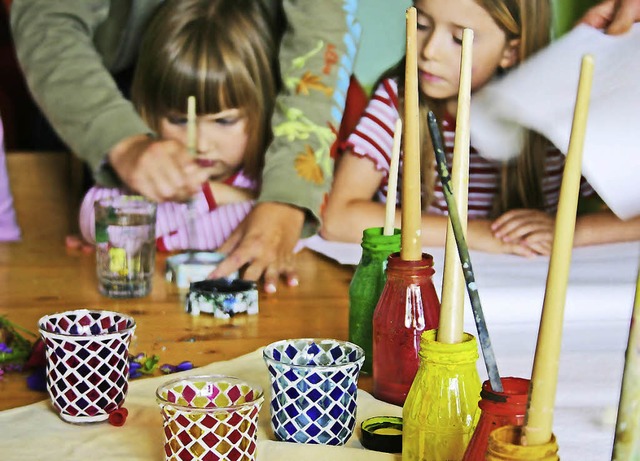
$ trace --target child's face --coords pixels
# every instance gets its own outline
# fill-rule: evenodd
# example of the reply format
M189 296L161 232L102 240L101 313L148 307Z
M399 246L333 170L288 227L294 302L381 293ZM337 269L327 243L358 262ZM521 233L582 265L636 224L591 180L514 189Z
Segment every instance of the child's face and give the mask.
M240 109L230 109L214 114L210 114L197 117L197 161L200 166L209 170L210 178L214 180L223 181L238 171L243 161L248 141L247 126L247 119ZM160 133L163 138L176 140L187 146L187 114L170 114L161 119Z
M459 85L462 36L464 28L474 29L474 36L472 59L472 90L479 89L490 80L500 66L506 68L514 64L517 57L516 42L507 43L506 36L493 19L475 0L416 0L414 3L417 10L417 41L419 80L420 90L429 97L447 100L447 107L455 113Z

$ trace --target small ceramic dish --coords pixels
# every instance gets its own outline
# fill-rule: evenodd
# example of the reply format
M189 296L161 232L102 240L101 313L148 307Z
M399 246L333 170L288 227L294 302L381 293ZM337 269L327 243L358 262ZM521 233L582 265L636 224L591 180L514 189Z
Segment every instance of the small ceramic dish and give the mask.
M204 280L220 263L224 259L225 255L215 252L187 252L174 255L167 258L166 263L166 272L165 274L167 281L175 283L179 289L184 290L189 289L191 283ZM234 272L229 278L234 279L238 277L238 273Z
M258 291L256 282L245 280L220 278L222 279L209 279L191 283L186 300L186 311L194 316L203 313L211 314L215 317L227 319L241 313L252 314L258 314Z

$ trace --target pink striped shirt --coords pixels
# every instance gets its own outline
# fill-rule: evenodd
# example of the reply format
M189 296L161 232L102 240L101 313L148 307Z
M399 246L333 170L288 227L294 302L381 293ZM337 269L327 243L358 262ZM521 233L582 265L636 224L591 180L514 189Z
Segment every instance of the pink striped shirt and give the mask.
M207 182L199 193L193 197L191 206L185 203L168 202L160 203L157 209L156 232L156 244L158 251L197 250L207 251L217 249L229 236L251 210L256 202L247 201L217 206ZM83 238L89 242L95 243L95 225L94 202L103 198L126 194L122 189L98 187L91 188L85 196L81 205L79 216L79 224ZM255 183L249 179L240 172L226 182L236 187L255 189ZM195 235L190 237L190 231Z
M378 171L382 171L384 175L375 198L381 202L386 202L389 169L395 123L399 116L398 107L397 82L392 79L387 79L382 82L373 95L357 127L347 140L344 147L349 148L354 155L370 159ZM469 157L468 217L472 219L487 218L492 209L494 198L498 192L501 169L501 163L485 159L471 145ZM551 145L546 154L546 174L543 180L543 189L547 205L546 212L556 212L564 166L565 156L556 148ZM440 215L447 215L447 205L434 161L432 171L435 178L433 200L428 204L427 212ZM442 122L446 157L449 170L452 164L455 129L455 120L448 115ZM589 195L594 192L583 177L581 189L582 195ZM402 160L399 171L397 201L400 206L401 195L400 191L402 171Z

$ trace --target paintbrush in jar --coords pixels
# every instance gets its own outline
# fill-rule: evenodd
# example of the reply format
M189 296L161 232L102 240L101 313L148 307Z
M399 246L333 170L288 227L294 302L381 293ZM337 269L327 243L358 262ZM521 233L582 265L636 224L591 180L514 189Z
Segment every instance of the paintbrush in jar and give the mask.
M394 227L396 209L397 195L397 186L402 132L402 120L398 118L395 125L390 166L387 189L387 199L385 207L385 220L383 230L383 235L389 236L394 234Z
M428 114L428 123L437 164L437 169L442 185L448 208L450 221L454 234L467 290L470 300L480 343L490 383L493 390L497 392L502 392L503 388L485 320L477 288L466 241L458 213L457 205L451 185L451 178L446 163L443 143L435 116L431 110Z

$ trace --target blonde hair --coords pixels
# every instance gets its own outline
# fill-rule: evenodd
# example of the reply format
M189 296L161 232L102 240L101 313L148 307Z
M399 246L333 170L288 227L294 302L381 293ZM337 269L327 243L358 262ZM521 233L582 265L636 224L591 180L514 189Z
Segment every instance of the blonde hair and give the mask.
M544 209L546 204L542 183L545 172L546 153L549 143L543 136L529 130L525 136L525 141L521 154L511 161L503 165L500 182L500 191L493 207L493 215L496 216L510 209L517 208L525 208ZM549 44L551 31L551 7L548 0L476 0L478 4L484 8L505 33L507 40L519 39L518 57L520 63Z
M165 0L152 19L142 40L132 86L132 100L136 108L151 128L158 132L162 118L173 112L185 114L187 97L191 95L196 97L198 114L212 114L235 108L241 109L247 118L248 140L243 166L246 175L258 181L264 161L264 152L271 139L270 120L279 83L277 63L277 41L274 25L260 3L253 0Z
M545 199L542 186L545 169L546 150L550 143L538 134L530 131L526 134L523 150L519 156L503 165L500 177L499 190L493 205L492 215L496 216L510 209L522 207L526 208L545 209ZM518 62L523 61L549 43L551 30L551 8L549 0L475 0L493 19L504 32L507 40L519 39ZM429 133L427 129L426 114L432 109L441 121L443 117L444 109L442 102L427 97L420 92L420 137L422 157L423 207L427 209L432 200L434 185L433 167L435 158ZM396 78L398 82L398 94L400 114L404 113L404 80L405 58L382 76L380 80L390 77Z

